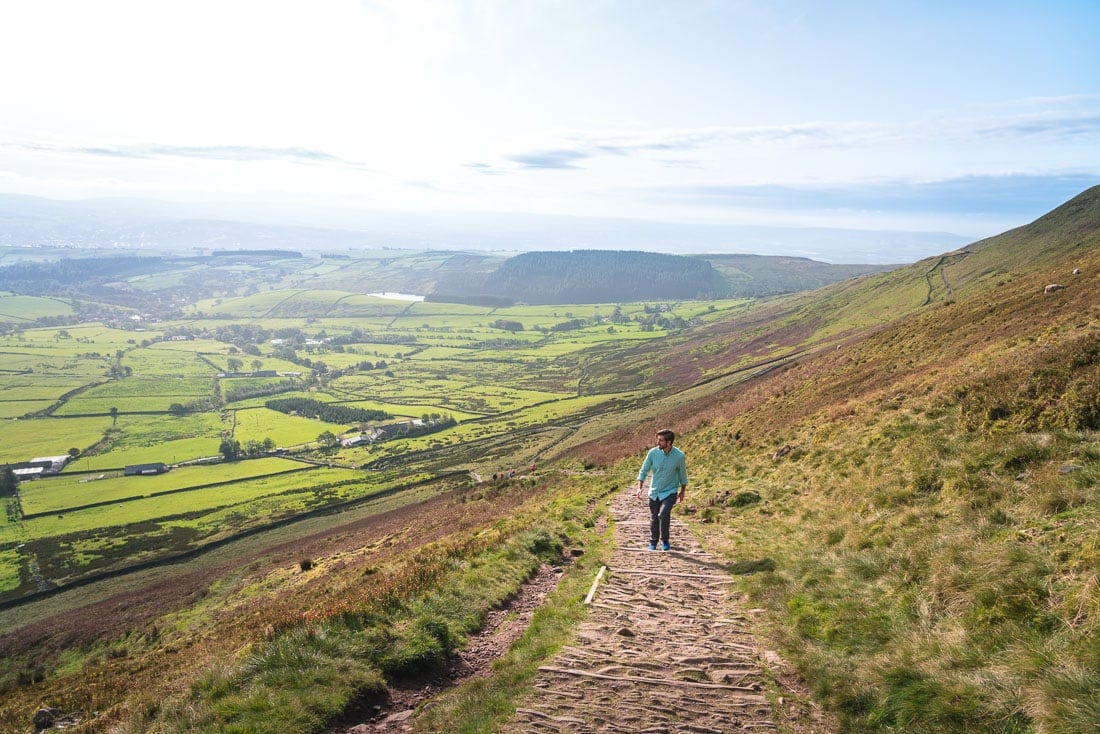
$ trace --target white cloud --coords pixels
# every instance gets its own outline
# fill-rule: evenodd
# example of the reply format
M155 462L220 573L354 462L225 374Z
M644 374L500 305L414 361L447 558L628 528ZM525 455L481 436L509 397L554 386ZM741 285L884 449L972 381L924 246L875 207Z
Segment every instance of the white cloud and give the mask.
M510 153L504 158L530 168L557 168L560 161L574 168L577 162L602 156L628 155L655 158L667 153L711 153L727 148L738 149L764 147L801 153L810 150L905 148L912 149L949 144L971 146L1010 144L1014 146L1040 146L1046 144L1100 142L1100 97L1044 100L1044 108L1015 114L977 117L947 115L893 123L858 121L823 122L817 121L765 126L736 126L678 129L634 130L580 130L549 133L530 150ZM1099 155L1094 162L1100 164Z
M0 187L43 195L123 194L173 197L338 199L351 205L410 210L520 211L652 219L746 217L754 212L729 206L730 196L688 196L687 192L778 192L793 195L800 206L778 208L810 217L808 189L860 196L883 182L976 181L1023 173L1039 178L1100 172L1100 96L1095 87L1095 42L1078 30L1097 14L1084 9L1076 25L1037 10L1022 14L1045 27L1026 47L1011 42L1028 18L996 17L966 7L953 14L949 32L936 9L841 19L811 4L676 3L656 6L610 0L597 3L530 0L324 0L309 5L288 0L163 0L41 0L0 6L0 65L20 72L0 76ZM982 69L966 65L980 55Z

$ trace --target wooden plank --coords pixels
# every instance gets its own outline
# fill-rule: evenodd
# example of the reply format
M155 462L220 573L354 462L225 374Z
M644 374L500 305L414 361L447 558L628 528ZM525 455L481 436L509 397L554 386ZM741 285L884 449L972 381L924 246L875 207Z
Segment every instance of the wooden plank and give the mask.
M717 581L717 582L730 583L734 581L734 578L725 576L657 571L638 569L623 569L614 569L613 573L633 574L638 575L661 576L688 578Z
M590 604L598 587L598 585L607 568L606 566L601 566L601 567L593 582L589 591L583 603L586 605Z
M551 666L541 666L537 669L540 671L579 676L612 681L625 681L677 687L687 687L735 691L755 694L750 696L740 696L746 700L751 700L761 703L766 703L766 697L755 693L757 689L752 687L707 683L683 680L652 678L637 676L619 676L605 675L572 668L559 668Z

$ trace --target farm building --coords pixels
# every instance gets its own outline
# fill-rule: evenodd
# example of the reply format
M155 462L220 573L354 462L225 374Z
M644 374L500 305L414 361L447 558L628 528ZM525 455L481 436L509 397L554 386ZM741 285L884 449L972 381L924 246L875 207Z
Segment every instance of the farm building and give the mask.
M424 425L422 420L418 419L411 419L381 426L379 429L385 438L391 438L411 431Z
M48 457L37 457L25 462L20 462L12 465L13 474L21 480L32 479L47 475L59 474L71 457L68 455Z
M124 476L153 475L164 473L168 471L168 466L161 462L143 464L129 465L124 468Z
M361 434L354 436L341 439L340 443L344 447L352 447L367 442L368 440L367 436Z
M45 473L59 473L72 458L68 455L60 455L62 456L39 457L31 459L27 464L33 467L38 466L42 467Z
M385 436L385 431L380 428L375 427L371 427L364 431L362 435L369 441L373 442Z

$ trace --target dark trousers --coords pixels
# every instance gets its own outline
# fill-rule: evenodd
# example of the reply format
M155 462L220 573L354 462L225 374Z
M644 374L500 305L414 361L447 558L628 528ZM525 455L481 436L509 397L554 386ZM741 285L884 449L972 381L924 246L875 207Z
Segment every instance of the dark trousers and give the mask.
M655 545L659 540L663 543L669 543L670 518L673 505L676 503L676 494L673 494L663 500L649 499L649 506L651 515L650 534L650 542Z

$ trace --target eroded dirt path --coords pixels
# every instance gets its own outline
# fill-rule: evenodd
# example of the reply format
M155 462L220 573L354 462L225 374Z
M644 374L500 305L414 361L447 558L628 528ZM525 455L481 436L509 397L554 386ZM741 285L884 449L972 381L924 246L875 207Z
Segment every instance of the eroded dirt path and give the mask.
M538 608L560 580L563 569L544 564L505 608L491 611L483 629L470 638L469 642L444 671L423 680L406 682L390 686L388 700L360 712L350 712L344 721L325 730L331 734L357 734L388 733L413 731L412 719L416 708L445 689L479 678L491 675L493 662L506 653L510 645L522 635Z
M514 718L499 730L513 734L535 732L610 732L664 734L775 730L789 734L826 734L835 730L808 699L800 682L776 654L761 647L748 630L748 613L729 589L733 578L721 562L705 551L673 511L672 551L648 551L648 502L634 498L632 487L613 496L609 513L614 521L615 550L593 599L591 613L579 627L575 641L541 669L528 699L518 703ZM492 664L521 633L560 577L562 568L544 566L505 609L498 610L448 669L431 678L390 687L389 701L350 715L325 731L342 734L413 731L416 709L445 688L491 674Z
M719 561L706 552L673 512L672 551L648 551L648 504L627 489L611 499L616 546L586 621L580 626L575 642L563 649L551 663L540 668L533 696L517 705L516 716L503 732L714 732L782 729L807 733L829 731L806 705L795 711L785 702L783 670L772 670L766 679L766 665L781 666L775 653L764 653L748 630L746 613L729 590L732 578ZM771 695L766 695L768 678L773 681Z

